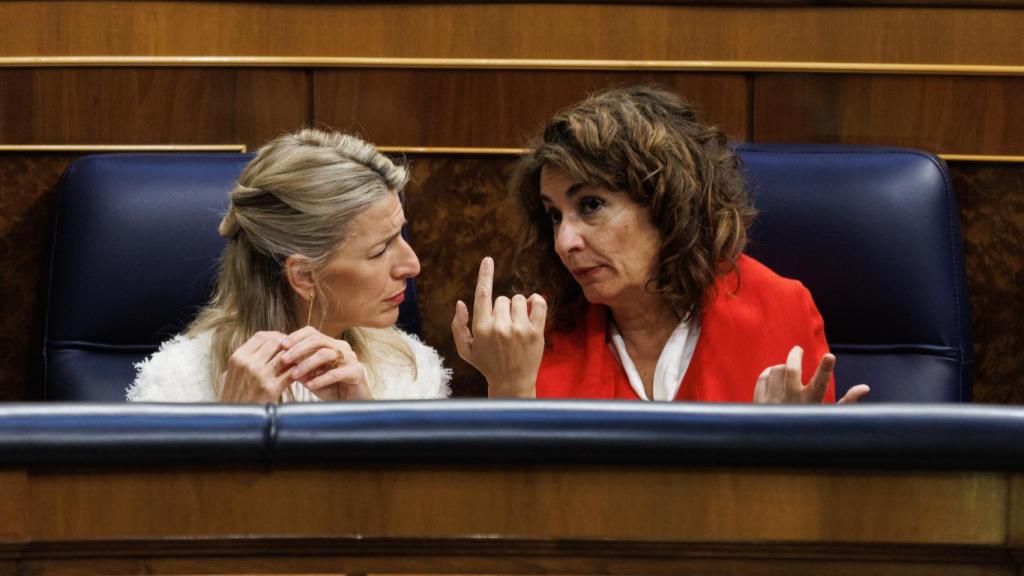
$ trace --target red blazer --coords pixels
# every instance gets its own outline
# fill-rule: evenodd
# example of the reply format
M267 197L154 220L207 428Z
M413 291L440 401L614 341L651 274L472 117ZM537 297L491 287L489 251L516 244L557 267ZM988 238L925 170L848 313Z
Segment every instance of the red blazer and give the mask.
M822 356L829 351L824 332L824 323L808 291L800 282L781 277L745 254L738 259L739 279L732 273L716 280L716 297L701 319L699 339L675 401L751 402L757 378L767 366L785 363L789 351L795 344L804 348L803 377L805 381L813 375ZM582 317L572 331L550 331L546 336L548 345L539 370L536 389L538 398L638 399L621 365L608 346L606 335L609 311L605 306L588 304L581 308ZM835 402L833 379L823 401Z

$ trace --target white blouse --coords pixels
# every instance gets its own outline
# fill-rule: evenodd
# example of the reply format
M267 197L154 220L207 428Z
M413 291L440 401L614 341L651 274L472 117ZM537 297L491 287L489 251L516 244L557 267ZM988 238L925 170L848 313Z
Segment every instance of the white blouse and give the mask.
M699 325L691 325L684 319L674 330L663 348L656 366L653 381L653 401L674 401L693 356L699 335ZM623 367L631 387L642 400L649 400L638 372L626 349L625 343L614 322L610 321L608 325L609 346Z
M163 343L158 351L142 362L135 365L137 372L136 379L126 391L128 401L155 402L218 402L210 376L210 358L212 331L206 331L194 337L179 335ZM415 358L414 366L406 356L397 353L377 355L377 369L380 379L370 379L369 385L374 398L383 400L448 398L451 393L450 386L451 370L443 366L443 362L436 350L424 344L415 336L399 331ZM296 381L289 389L297 402L314 402L320 399Z

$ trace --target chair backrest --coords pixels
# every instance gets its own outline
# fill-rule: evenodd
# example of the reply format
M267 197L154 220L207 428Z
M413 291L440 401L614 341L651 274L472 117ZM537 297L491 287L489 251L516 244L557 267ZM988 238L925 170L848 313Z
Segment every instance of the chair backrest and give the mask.
M120 401L135 376L134 364L156 350L160 342L181 331L211 295L224 240L216 232L226 207L228 192L251 156L243 154L113 154L85 157L74 162L65 172L60 186L50 272L43 352L44 398L54 400ZM420 333L414 286L410 281L398 324L410 332Z
M837 356L837 396L856 383L871 384L870 401L958 402L971 400L972 342L962 243L953 190L945 164L932 155L915 150L845 146L747 145L739 147L758 212L748 252L782 275L801 280L811 292L823 316L830 346Z

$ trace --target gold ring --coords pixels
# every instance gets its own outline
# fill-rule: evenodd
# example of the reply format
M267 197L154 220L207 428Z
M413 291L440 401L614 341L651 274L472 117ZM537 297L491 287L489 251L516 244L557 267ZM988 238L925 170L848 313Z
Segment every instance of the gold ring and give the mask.
M338 349L336 359L332 360L331 364L333 368L337 368L341 366L345 363L345 359L344 352Z

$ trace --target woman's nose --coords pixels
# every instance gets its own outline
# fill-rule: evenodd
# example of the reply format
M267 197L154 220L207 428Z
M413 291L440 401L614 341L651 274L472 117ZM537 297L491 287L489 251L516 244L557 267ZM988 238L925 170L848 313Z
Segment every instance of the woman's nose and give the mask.
M583 239L577 228L573 223L563 220L558 226L555 232L555 251L562 257L582 249L584 245Z
M408 278L417 276L420 271L420 262L415 252L405 239L401 235L398 239L400 252L399 256L399 260L395 269L396 277L401 277Z

